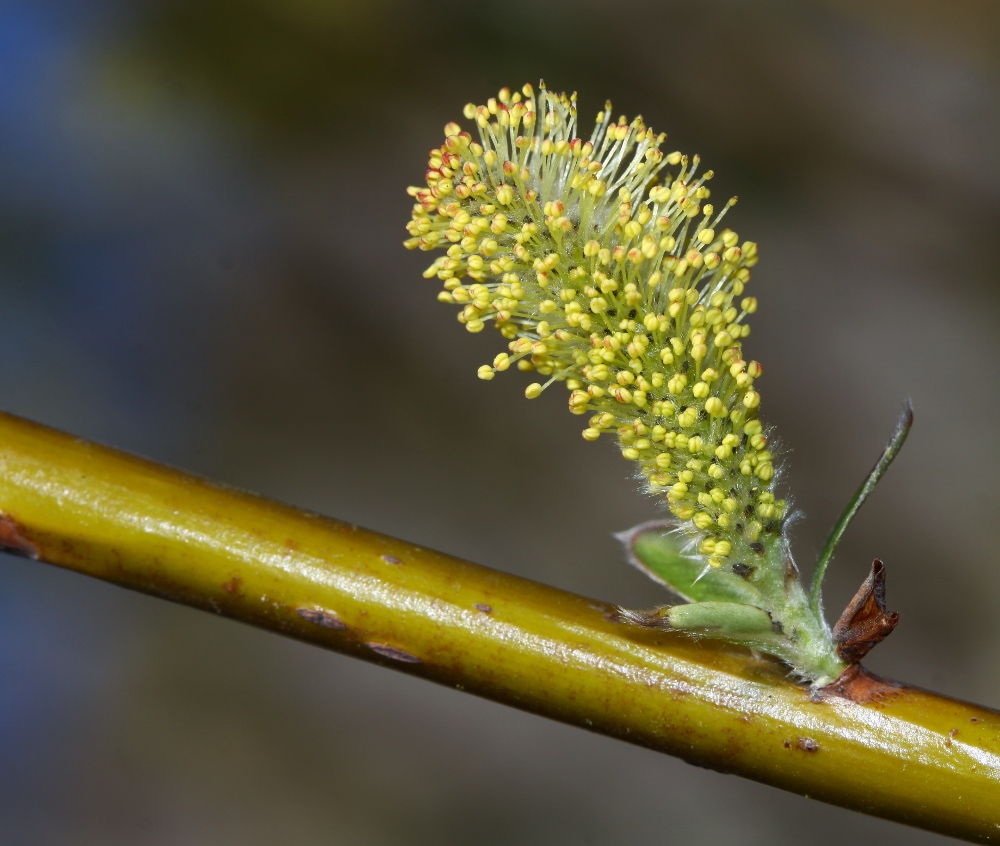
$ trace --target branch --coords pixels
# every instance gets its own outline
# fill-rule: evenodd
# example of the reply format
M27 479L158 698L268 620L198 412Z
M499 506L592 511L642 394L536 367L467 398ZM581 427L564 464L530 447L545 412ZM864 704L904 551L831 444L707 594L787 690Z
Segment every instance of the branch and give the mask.
M164 598L194 606L575 725L675 755L697 765L736 774L831 803L973 841L1000 842L1000 713L903 686L889 686L878 701L858 702L833 694L817 701L787 679L784 666L737 648L612 622L612 607L327 518L234 490L7 415L0 415L0 540L8 550Z

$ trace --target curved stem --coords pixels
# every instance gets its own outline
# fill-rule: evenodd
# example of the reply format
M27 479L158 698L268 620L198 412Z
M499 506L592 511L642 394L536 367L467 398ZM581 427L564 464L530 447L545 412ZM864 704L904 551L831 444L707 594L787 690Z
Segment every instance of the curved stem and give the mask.
M911 401L906 400L902 414L891 437L882 454L833 527L820 553L813 572L810 595L810 605L816 615L822 616L822 583L826 570L838 544L850 523L873 490L901 449L913 424L913 411Z
M970 840L995 843L1000 834L1000 713L903 686L883 686L879 701L856 701L831 693L819 700L787 679L785 667L740 648L613 622L613 607L222 486L6 415L0 415L0 541L7 549L118 584L223 615L533 712L834 804Z

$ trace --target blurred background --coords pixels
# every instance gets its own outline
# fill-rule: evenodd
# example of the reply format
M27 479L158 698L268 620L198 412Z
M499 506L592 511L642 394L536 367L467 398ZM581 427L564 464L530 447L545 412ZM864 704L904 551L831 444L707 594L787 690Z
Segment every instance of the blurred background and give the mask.
M752 290L761 303L747 351L765 364L764 417L781 432L789 488L808 518L795 527L795 552L804 566L883 445L907 396L915 401L916 426L904 452L849 533L831 570L827 606L842 609L878 555L888 566L890 603L903 622L867 662L875 671L1000 708L1000 552L997 539L1000 397L1000 6L990 0L708 0L696 3L630 0L444 4L407 0L4 0L0 11L0 408L332 516L607 601L643 607L664 596L624 563L611 533L659 514L611 447L584 443L560 393L525 402L523 373L481 383L475 368L502 347L496 333L466 334L420 274L429 257L402 249L411 200L404 194L464 103L528 81L579 92L583 126L610 96L617 112L636 113L715 169L714 197L742 197L727 223L762 246ZM782 793L42 565L0 557L0 844L451 844L788 843L935 843L943 839ZM485 508L509 514L510 534L481 529Z

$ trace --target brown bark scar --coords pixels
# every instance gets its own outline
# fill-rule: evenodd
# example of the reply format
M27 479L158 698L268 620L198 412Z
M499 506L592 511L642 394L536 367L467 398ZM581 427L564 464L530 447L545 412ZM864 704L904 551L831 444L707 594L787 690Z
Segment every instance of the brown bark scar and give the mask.
M820 700L832 697L837 697L861 704L878 702L902 692L905 686L896 682L882 678L872 673L859 664L851 664L835 681L816 691L816 698Z
M377 654L388 659L405 663L421 663L421 659L409 653L395 647L384 644L370 642L365 645Z
M297 611L298 615L307 621L323 627L335 630L345 630L349 627L333 613L321 609L305 608L299 608Z
M820 750L819 743L813 739L808 737L798 737L796 746L801 750L808 753L814 753Z
M25 537L23 527L7 515L0 514L0 550L17 555L35 560L39 560L39 550Z

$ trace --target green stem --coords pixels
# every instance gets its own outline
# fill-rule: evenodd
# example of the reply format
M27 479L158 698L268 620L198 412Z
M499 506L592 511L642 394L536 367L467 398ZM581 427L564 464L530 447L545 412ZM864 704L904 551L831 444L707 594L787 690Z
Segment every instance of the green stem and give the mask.
M1000 713L903 686L889 689L880 701L867 704L832 695L818 699L788 680L784 666L734 646L613 622L611 605L580 597L330 519L236 491L15 418L0 414L0 541L10 550L118 584L223 615L552 718L831 803L980 843L1000 841Z
M821 551L815 566L811 584L810 605L816 616L822 616L822 586L824 575L837 546L850 523L900 451L908 435L913 423L913 411L911 402L907 400L894 432L882 454L833 527Z

